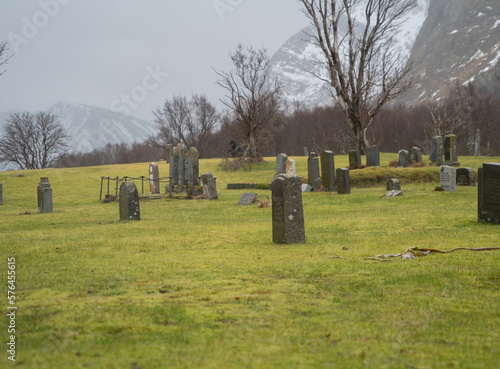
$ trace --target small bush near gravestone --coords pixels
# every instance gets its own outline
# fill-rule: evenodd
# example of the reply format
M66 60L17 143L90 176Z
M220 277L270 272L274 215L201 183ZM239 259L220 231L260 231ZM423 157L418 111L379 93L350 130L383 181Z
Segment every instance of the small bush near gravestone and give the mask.
M443 187L439 186L438 186L433 190L436 191L445 191L445 189Z
M269 184L265 183L257 183L255 187L255 189L269 189Z
M389 165L390 166L395 167L399 167L399 162L398 160L394 160L390 162Z
M411 167L424 167L427 165L423 162L415 162L411 164Z

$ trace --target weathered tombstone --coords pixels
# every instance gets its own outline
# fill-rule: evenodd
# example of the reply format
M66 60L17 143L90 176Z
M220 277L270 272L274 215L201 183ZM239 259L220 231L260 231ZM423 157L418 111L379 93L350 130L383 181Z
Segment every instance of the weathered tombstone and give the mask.
M53 207L52 190L49 182L48 177L41 177L39 184L37 188L38 206L38 213L53 213Z
M251 205L255 200L257 196L257 194L255 193L244 193L237 204L238 205Z
M4 205L3 204L3 187L1 182L0 184L0 206Z
M432 138L431 144L431 148L429 160L430 160L432 164L437 164L439 165L443 163L443 154L442 141L442 137L440 136L436 136Z
M308 157L309 155L308 148L306 147L302 148L304 149L304 156Z
M157 164L153 162L149 166L149 177L150 193L153 194L159 194L160 192L160 185L159 178L160 180L159 173L159 169Z
M399 166L403 167L407 167L410 165L410 161L408 151L406 150L400 150L399 152L398 163L399 161Z
M302 192L311 192L313 189L311 185L307 184L302 184L301 189Z
M456 189L456 169L450 166L442 165L441 167L440 182L440 186L446 191L455 191Z
M456 171L456 184L459 186L475 186L476 184L476 178L474 170L471 168L458 168Z
M179 166L180 154L179 147L174 147L172 151L172 155L170 159L170 176L172 181L172 185L176 185L179 184L180 172Z
M295 175L286 175L280 174L275 176L271 186L272 194L272 217L273 243L284 243L288 244L297 243L305 243L304 215L303 210L301 186L301 180L299 176Z
M423 160L422 159L421 149L417 147L412 147L409 152L409 154L410 164L415 163L419 163Z
M312 151L309 155L308 162L308 183L312 186L314 190L321 188L320 168L319 163L319 159L316 153Z
M393 178L392 178L387 181L386 190L390 191L395 190L401 190L401 185L399 179Z
M349 169L347 168L338 168L336 171L336 177L337 193L340 194L350 194L350 188Z
M385 198L390 198L398 196L403 196L403 192L400 190L392 190L388 192L382 197Z
M456 141L456 136L452 134L448 135L446 135L444 139L444 158L445 164L451 165L454 166L459 166L458 159Z
M325 150L321 155L321 184L323 188L327 191L332 191L336 190L335 183L335 174L334 155L332 151Z
M281 153L277 155L276 160L276 173L286 173L286 166L287 160L288 158L286 154L282 153Z
M170 163L170 159L172 155L172 146L171 144L167 144L166 147L166 163L168 164Z
M135 183L131 182L123 182L120 187L119 198L119 208L120 220L140 220L140 216L139 195Z
M183 148L181 148L180 163L179 162L180 168L180 185L182 185L182 189L184 189L184 185L188 184L187 178L188 174L188 150Z
M288 159L286 163L286 174L289 175L295 174L295 161L292 159Z
M195 186L199 186L199 155L198 151L195 147L191 147L187 153L187 169L186 184Z
M201 176L202 183L206 199L211 200L216 200L218 199L218 195L217 191L215 178L214 178L212 173L210 171L209 173L203 174Z
M375 166L377 167L380 166L380 151L378 146L374 146L372 147L368 147L366 150L366 167Z
M500 163L483 163L483 167L478 169L478 221L481 222L496 224L500 224Z
M481 156L481 150L480 148L481 144L481 140L480 129L478 129L476 130L475 145L475 151L474 155L477 156Z
M358 169L361 165L361 155L359 150L351 150L348 152L349 160L349 165L350 169Z

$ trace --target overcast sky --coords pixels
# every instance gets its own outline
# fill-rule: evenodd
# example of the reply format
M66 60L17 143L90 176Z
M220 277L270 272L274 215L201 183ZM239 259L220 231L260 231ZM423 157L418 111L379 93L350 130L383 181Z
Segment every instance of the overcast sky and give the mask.
M13 56L5 67L6 71L0 78L0 111L18 110L29 111L44 109L61 100L109 108L152 121L151 111L178 92L189 97L193 93L205 94L214 103L221 106L218 100L225 92L215 84L217 77L212 67L218 70L228 70L232 67L229 55L240 42L245 46L266 47L270 56L290 37L309 23L300 10L300 2L296 0L24 0L0 0L0 41L7 41Z

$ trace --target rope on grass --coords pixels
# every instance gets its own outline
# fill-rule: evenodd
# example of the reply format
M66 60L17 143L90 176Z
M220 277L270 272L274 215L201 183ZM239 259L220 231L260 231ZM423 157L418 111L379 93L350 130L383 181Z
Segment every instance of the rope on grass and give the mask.
M427 256L433 253L450 253L459 250L479 251L494 250L500 250L500 247L492 247L476 248L460 247L445 251L429 248L423 248L413 247L408 249L403 253L383 255L379 255L372 257L366 257L365 259L371 260L382 261L390 261L391 258L399 257L403 260L410 260L414 258L423 256Z

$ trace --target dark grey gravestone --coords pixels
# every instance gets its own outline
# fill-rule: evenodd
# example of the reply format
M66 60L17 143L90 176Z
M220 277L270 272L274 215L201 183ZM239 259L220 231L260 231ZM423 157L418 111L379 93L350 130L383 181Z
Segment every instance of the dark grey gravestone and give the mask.
M0 184L0 206L4 205L3 204L3 187L1 182Z
M359 150L351 150L348 152L349 160L349 165L350 169L358 169L361 165L361 155Z
M196 147L191 147L188 152L189 163L189 167L188 172L190 173L192 185L198 186L200 185L199 176L199 153Z
M481 148L480 150L481 142L481 138L480 131L478 128L476 131L475 143L474 152L475 157L476 156L481 156Z
M439 164L439 165L443 163L443 156L442 137L440 136L436 136L432 138L431 143L431 149L429 159L433 164Z
M302 148L304 149L304 156L308 157L309 155L308 148L306 147Z
M410 165L412 163L420 163L422 160L422 156L421 149L417 147L412 147L409 152L410 161Z
M120 187L119 198L119 208L120 220L140 220L140 216L139 195L135 183L131 182L123 182Z
M401 190L401 185L399 179L393 178L392 178L387 181L386 190L390 191L395 190Z
M446 191L456 191L456 169L450 166L443 165L442 167L441 165L440 182L440 186Z
M454 166L459 166L458 159L456 141L456 135L450 134L451 135L446 135L444 139L444 158L445 164L451 165Z
M500 163L483 163L483 167L479 168L478 189L478 221L487 223L500 224Z
M160 192L160 185L159 178L160 180L159 173L159 169L157 164L153 162L149 166L149 177L150 193L153 194L159 194Z
M255 200L257 196L257 194L255 193L244 193L237 204L238 205L251 205Z
M286 154L282 153L281 153L277 155L276 160L276 173L286 173L287 167L287 160L288 158Z
M38 206L38 213L53 213L53 207L52 190L49 182L48 177L41 177L39 184L37 188Z
M410 161L408 151L406 150L400 150L399 152L398 163L399 161L399 166L406 167L407 167L410 165Z
M319 160L318 156L315 152L311 152L309 155L308 162L308 184L309 184L314 188L312 189L317 189L321 188L320 168L319 164Z
M321 154L321 183L323 188L328 191L336 191L335 180L335 174L334 155L332 151L326 151Z
M377 167L380 166L380 150L378 146L374 146L372 147L368 147L366 150L366 167L375 166Z
M337 193L340 194L350 194L350 188L349 169L347 168L338 168L336 171L336 177Z
M211 200L216 200L218 199L218 195L217 191L215 178L214 178L212 173L210 171L209 173L203 174L201 175L201 179L206 199Z
M273 243L284 243L288 244L297 243L305 243L304 215L303 210L301 186L301 180L299 176L295 175L286 176L281 174L275 176L271 186L272 194L272 217L273 239Z
M474 170L471 168L458 168L456 171L457 178L455 183L459 186L475 186L476 184L476 178Z

